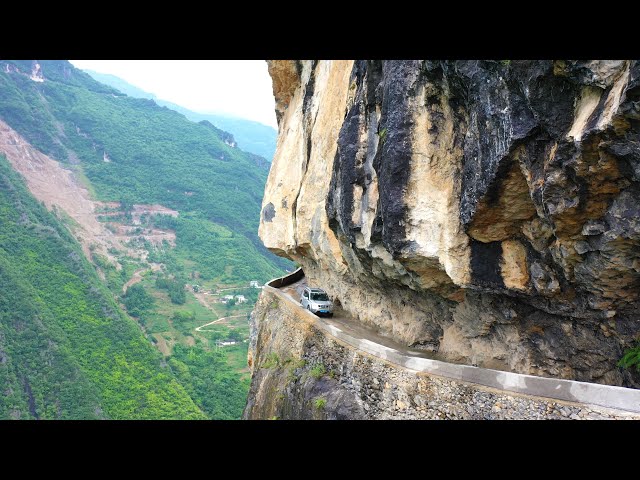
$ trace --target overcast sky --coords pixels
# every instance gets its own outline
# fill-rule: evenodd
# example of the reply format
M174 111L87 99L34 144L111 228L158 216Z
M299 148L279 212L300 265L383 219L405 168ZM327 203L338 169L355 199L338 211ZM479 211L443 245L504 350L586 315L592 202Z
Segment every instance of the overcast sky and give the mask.
M161 99L175 103L194 111L206 113L223 113L257 121L277 128L273 95L266 62L257 60L104 60L70 60L75 67L114 75L141 89L154 94Z

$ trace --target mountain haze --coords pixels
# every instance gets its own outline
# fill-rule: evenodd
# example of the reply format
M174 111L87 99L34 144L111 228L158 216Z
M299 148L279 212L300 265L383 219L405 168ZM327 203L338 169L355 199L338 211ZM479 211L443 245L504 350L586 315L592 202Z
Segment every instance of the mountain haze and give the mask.
M82 170L100 200L137 203L160 203L183 213L177 222L179 248L183 237L191 238L199 247L192 252L210 277L219 274L230 280L257 278L264 281L278 272L268 265L285 265L278 258L267 252L256 236L262 190L268 171L254 156L226 144L218 129L206 124L194 124L170 109L156 105L153 101L127 97L110 87L99 83L67 62L43 60L39 71L44 81L33 81L26 73L32 73L32 61L5 62L0 73L0 89L5 93L0 99L0 117L44 153ZM194 226L215 223L219 232L206 238L196 233ZM207 251L217 251L216 255L207 255Z
M262 156L270 162L275 151L277 131L271 127L258 122L231 116L209 113L195 112L171 102L157 98L154 94L145 91L114 75L101 73L90 70L83 70L96 80L104 84L108 85L133 98L143 98L154 100L158 105L165 106L182 114L194 122L208 121L217 127L232 134L237 142L238 147L252 153Z

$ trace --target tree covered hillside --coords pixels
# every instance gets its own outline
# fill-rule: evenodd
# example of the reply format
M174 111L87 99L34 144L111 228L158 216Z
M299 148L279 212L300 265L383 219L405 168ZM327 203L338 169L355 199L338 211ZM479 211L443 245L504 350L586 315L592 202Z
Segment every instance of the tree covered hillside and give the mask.
M231 136L208 122L195 123L176 112L146 99L132 98L91 78L65 61L0 61L0 118L18 134L3 130L6 144L1 145L12 164L29 180L30 193L4 160L0 174L0 280L0 386L7 385L4 398L0 398L0 418L187 418L240 419L250 383L246 363L249 332L248 316L260 290L249 286L252 279L261 284L281 273L291 263L268 252L257 237L261 201L269 163L262 158L234 147ZM32 146L60 162L42 161L48 175L37 177ZM53 205L54 217L31 194L47 205Z
M268 169L256 157L226 144L220 130L206 123L193 123L175 111L159 106L151 100L131 98L112 88L98 82L66 61L42 61L38 63L30 61L0 61L0 117L42 151L56 159L77 165L87 177L99 200L132 203L157 203L180 211L176 226L178 251L201 267L204 278L216 277L225 282L243 282L254 278L263 281L280 274L287 262L273 255L263 247L257 236L260 206Z
M122 313L71 235L59 221L31 196L20 177L11 168L5 158L0 156L0 388L0 418L81 419L102 418L125 419L192 419L205 418L161 356L145 338L137 325Z
M219 114L195 112L171 102L160 99L153 94L136 87L116 76L92 71L84 70L99 82L110 86L131 97L151 99L161 106L165 106L182 114L189 119L195 122L207 121L220 128L231 133L237 141L240 148L261 156L270 162L274 154L276 146L277 132L273 127L254 121L241 118L227 116Z

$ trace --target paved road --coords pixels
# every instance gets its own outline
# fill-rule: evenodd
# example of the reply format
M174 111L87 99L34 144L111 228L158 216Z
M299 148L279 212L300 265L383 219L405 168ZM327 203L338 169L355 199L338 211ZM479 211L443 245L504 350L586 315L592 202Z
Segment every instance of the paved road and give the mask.
M607 385L520 374L453 363L443 360L436 354L408 347L381 335L372 327L368 327L353 319L341 309L335 309L333 318L317 317L319 329L369 354L410 370L438 375L458 381L478 384L504 391L594 405L640 413L640 390ZM284 287L279 290L286 298L299 305L301 292L306 284L306 277L295 283Z
M380 345L412 357L431 359L437 358L437 355L426 351L408 347L384 336L380 335L374 327L368 328L357 322L346 312L341 307L334 307L334 316L330 318L324 317L320 317L325 323L356 338L363 340L361 341ZM303 289L307 286L306 276L300 280L280 289L294 301L299 304Z

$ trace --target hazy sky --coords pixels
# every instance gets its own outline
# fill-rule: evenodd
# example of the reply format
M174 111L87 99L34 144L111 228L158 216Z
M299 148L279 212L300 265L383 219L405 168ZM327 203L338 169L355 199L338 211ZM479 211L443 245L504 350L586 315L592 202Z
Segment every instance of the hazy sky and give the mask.
M70 60L75 67L114 75L141 89L154 94L160 99L167 100L194 111L206 113L224 113L257 121L277 128L273 95L266 62L257 60L101 60Z

